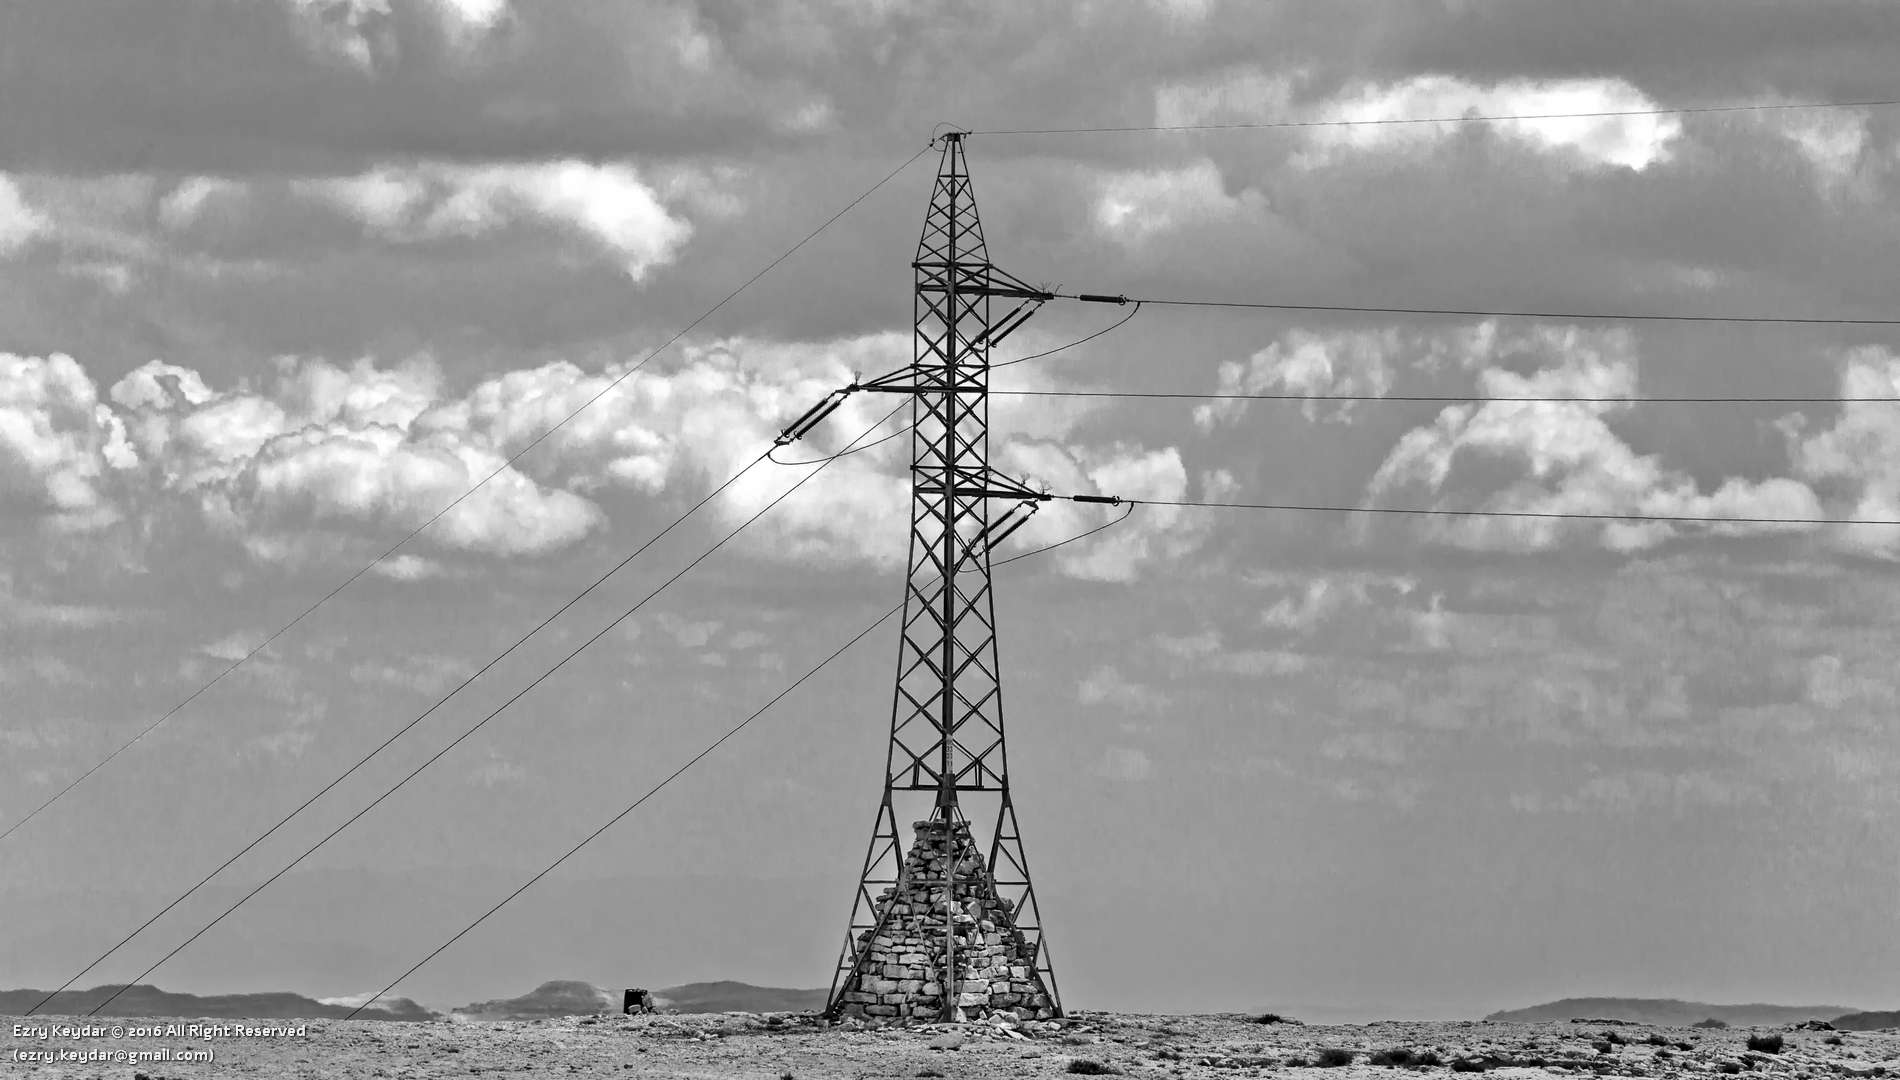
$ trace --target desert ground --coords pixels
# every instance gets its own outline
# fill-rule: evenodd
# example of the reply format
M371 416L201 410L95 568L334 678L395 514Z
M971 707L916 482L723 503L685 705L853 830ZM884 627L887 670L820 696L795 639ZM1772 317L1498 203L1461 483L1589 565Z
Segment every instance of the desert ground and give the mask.
M154 1025L186 1024L179 1019L10 1018L0 1023L0 1073L47 1078L100 1077L169 1080L238 1076L325 1078L508 1076L529 1078L585 1076L853 1080L939 1076L949 1078L1049 1077L1086 1074L1184 1078L1311 1074L1333 1080L1400 1073L1493 1072L1514 1077L1545 1075L1661 1076L1752 1073L1787 1079L1900 1075L1900 1032L1839 1032L1788 1027L1714 1030L1613 1023L1384 1022L1349 1026L1262 1024L1241 1016L1138 1015L1078 1011L1064 1020L1006 1026L990 1021L877 1029L846 1023L834 1027L800 1014L607 1015L513 1022L310 1021L302 1034L219 1033L210 1038L125 1033ZM119 1052L171 1051L173 1060L120 1061ZM42 1060L29 1055L68 1051L93 1052L95 1060ZM102 1024L107 1031L82 1033L32 1030L57 1025ZM1748 1040L1780 1035L1779 1051L1749 1050ZM184 1050L212 1051L211 1061L178 1061ZM255 1021L279 1027L303 1021Z

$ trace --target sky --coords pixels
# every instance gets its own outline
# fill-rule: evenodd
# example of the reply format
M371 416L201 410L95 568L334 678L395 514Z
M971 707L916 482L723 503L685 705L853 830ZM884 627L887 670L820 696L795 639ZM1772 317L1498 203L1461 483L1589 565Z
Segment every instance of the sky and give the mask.
M1856 0L1355 0L1042 2L463 0L9 0L0 19L0 827L13 824L488 475L493 480L0 844L0 986L56 987L690 508L829 390L910 362L912 260L937 158L929 152L637 371L632 367L927 143L939 125L962 125L991 258L1021 279L1126 296L1420 308L1891 318L1900 257L1900 109L1869 107L1432 124L1028 135L993 130L1619 111L1891 98L1900 7ZM1565 996L1620 995L1895 1008L1900 801L1900 526L1728 525L1144 508L1099 535L995 572L1013 786L1061 991L1070 1008L1458 1018ZM995 389L1605 398L1584 404L994 398L992 461L1059 494L1337 506L1738 517L1900 519L1900 404L1660 405L1616 399L1689 396L1900 397L1900 331L1882 326L1685 324L1151 307L1089 344L995 373ZM838 461L145 981L196 993L281 989L341 997L380 988L845 642L902 597L909 445L901 438ZM438 1007L519 993L548 978L648 987L705 979L826 986L879 795L897 647L888 622L396 990ZM811 469L762 466L745 477L78 984L130 979L744 522ZM1076 341L1127 311L1051 303L996 352L998 362ZM1108 521L1099 508L1051 503L1007 548L1026 552ZM856 395L798 450L818 456L872 428L890 404Z

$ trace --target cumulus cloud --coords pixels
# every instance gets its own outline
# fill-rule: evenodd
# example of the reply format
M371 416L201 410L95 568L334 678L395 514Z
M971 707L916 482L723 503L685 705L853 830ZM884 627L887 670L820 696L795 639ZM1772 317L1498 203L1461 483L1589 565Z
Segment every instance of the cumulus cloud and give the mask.
M577 492L622 486L654 495L684 485L696 491L741 471L791 420L860 373L875 374L905 366L912 346L908 333L877 333L825 343L772 343L737 339L685 348L683 364L667 374L644 371L607 390L626 369L619 365L591 374L565 361L495 377L419 419L418 426L477 432L487 443L513 451L589 400L598 399L523 463L537 476L559 476ZM854 438L873 431L859 446L896 433L887 443L836 460L745 534L740 543L776 558L836 564L865 561L891 569L906 559L910 499L908 409L879 424L899 401L885 394L853 394L818 430L778 455L786 461L814 461L843 449ZM999 408L991 418L992 457L1000 471L1034 480L1061 494L1103 492L1171 499L1185 491L1185 473L1176 450L1075 446L1066 437L1085 411L1043 412ZM1206 531L1203 525L1178 523L1179 510L1153 507L1079 551L1062 550L1058 568L1082 576L1124 581L1154 557L1192 549ZM708 511L728 526L748 520L807 470L765 466L748 472ZM1011 551L1053 542L1094 527L1102 518L1072 503L1050 503L1012 541ZM1020 374L1022 386L1048 385L1041 374Z
M50 224L47 218L27 205L17 185L10 177L0 174L0 257L16 252L49 230Z
M184 179L160 200L157 209L158 220L165 228L176 231L187 227L196 221L212 207L223 201L242 198L245 191L244 186L232 180L208 176L196 176Z
M76 361L63 354L32 358L0 352L0 503L34 514L44 513L66 528L92 528L109 524L120 516L107 487L112 474L136 465L139 458L127 441L126 430L110 407L99 401L95 385Z
M1394 329L1375 331L1314 332L1295 329L1242 362L1226 361L1219 366L1217 392L1225 395L1283 393L1303 395L1345 395L1382 396L1390 392L1398 365L1409 361L1409 365L1430 371L1451 343L1440 335L1406 335ZM1194 421L1204 431L1239 421L1250 409L1245 400L1224 400L1195 408ZM1326 403L1313 401L1302 404L1302 412L1309 421L1324 415L1336 421L1349 420L1354 402Z
M909 335L876 334L819 345L730 341L684 349L685 363L671 372L641 372L608 389L627 369L623 364L592 374L564 361L485 380L457 401L446 403L418 420L422 429L465 430L511 453L596 396L597 400L523 462L539 476L561 476L577 492L620 486L652 495L682 487L697 491L724 481L759 456L786 423L850 380L853 369L876 372L900 366L908 359ZM871 450L839 459L765 517L742 538L751 549L787 559L901 565L906 548L904 531L891 524L908 519L908 439L900 437ZM787 461L814 460L837 451L878 422L896 403L882 395L854 394L818 431L780 456ZM708 510L724 524L736 525L761 510L811 467L793 469L767 464L751 470ZM903 421L895 419L878 433L897 431Z
M693 232L689 222L670 213L653 186L632 166L567 160L537 163L467 166L438 163L374 169L355 176L296 181L291 188L302 196L328 204L384 238L404 242L482 235L522 221L538 222L569 232L620 260L631 278L641 281L651 269L669 262Z
M162 488L195 500L207 519L265 559L285 558L302 551L307 526L387 532L418 527L484 478L493 478L442 517L430 534L433 541L454 550L500 555L536 554L572 543L603 523L603 513L583 496L539 484L511 467L495 448L444 430L412 431L413 423L439 393L439 373L426 361L381 370L364 360L347 369L316 361L281 363L271 390L214 391L192 370L154 361L128 374L110 390L112 399L126 411L131 442L142 450Z
M1799 415L1783 421L1797 475L1851 500L1851 510L1840 516L1872 520L1900 520L1900 430L1900 417L1891 406L1875 402L1846 402L1832 425L1809 435ZM1875 397L1900 395L1900 357L1883 347L1869 346L1847 351L1840 359L1839 393L1844 397ZM1900 558L1900 527L1870 525L1830 527L1830 536L1846 550L1888 559Z
M1154 96L1155 124L1167 126L1179 126L1207 123L1256 121L1262 116L1287 116L1292 106L1294 78L1288 73L1268 74L1256 65L1227 70L1196 80L1166 83L1157 87Z
M431 532L436 541L458 549L504 555L537 554L566 546L605 522L601 510L580 495L544 488L506 464L506 458L492 450L446 439L411 440L403 430L377 425L357 427L334 423L306 428L270 439L246 465L236 482L210 501L213 512L292 535L299 525L386 523L392 530L418 528L486 477L488 481L443 516Z
M1414 505L1387 496L1423 493L1436 496L1430 507L1535 514L1563 513L1805 518L1821 513L1814 491L1799 481L1779 477L1755 481L1732 477L1705 494L1686 473L1665 467L1656 455L1639 455L1608 425L1606 417L1620 406L1614 401L1493 401L1449 407L1431 424L1406 433L1390 452L1367 487L1371 504ZM1627 397L1635 392L1638 359L1627 333L1540 327L1520 334L1489 336L1487 349L1466 356L1467 366L1478 366L1478 391L1484 397ZM1652 547L1678 534L1682 526L1665 522L1582 522L1543 518L1436 518L1422 527L1437 540L1476 549L1529 551L1554 547L1568 537L1593 534L1605 548L1628 551ZM1728 535L1804 529L1804 525L1714 525L1711 531ZM1500 365L1507 356L1516 364L1537 363L1534 373L1524 376Z
M1117 443L1106 447L1077 446L1054 441L1019 439L1007 441L991 458L1003 473L1036 478L1057 494L1107 494L1129 499L1178 500L1188 495L1188 475L1177 447L1152 449ZM1203 545L1212 526L1206 513L1176 506L1140 505L1125 520L1081 545L1059 549L1054 556L1061 569L1072 576L1101 581L1131 581L1152 564L1179 559ZM1058 542L1123 516L1124 509L1089 507L1066 501L1051 501L1008 542L1013 549L1026 550Z
M388 234L401 234L412 215L412 211L429 196L429 186L421 176L388 169L377 169L354 176L296 181L293 190L306 196L325 201L376 231Z
M537 555L569 546L605 525L604 499L693 497L745 471L705 513L724 526L749 521L806 475L812 479L747 530L736 546L776 562L903 565L911 497L909 415L891 395L855 394L808 438L782 451L790 465L758 461L784 425L861 373L901 368L908 360L909 334L879 333L821 343L726 341L682 347L676 367L632 370L628 360L591 372L565 360L497 374L457 393L446 390L439 366L424 356L390 367L281 357L262 375L228 387L214 386L193 368L154 360L123 376L101 403L88 376L70 359L10 360L0 404L0 447L19 459L10 482L51 510L70 515L106 506L97 482L105 471L137 468L142 504L172 498L263 560L280 561L319 554L335 535L387 537L418 528L449 506L424 539L446 551L495 556ZM1187 475L1174 448L1072 445L1065 439L1082 410L1059 415L997 415L990 431L1000 454L1055 491L1172 499L1186 491ZM1208 524L1159 506L1097 544L1064 550L1059 570L1101 580L1127 580L1154 560L1176 557L1200 544ZM1034 543L1052 542L1093 527L1100 515L1062 501L1017 535ZM455 571L425 552L383 568L394 580L418 580ZM816 465L856 440L866 450Z
M467 49L501 26L511 14L510 0L301 0L287 0L288 8L307 44L318 54L342 60L368 74L380 74L401 60L402 48L398 7L426 16L435 30L451 43Z
M1370 86L1335 100L1323 109L1321 119L1375 121L1405 118L1474 115L1537 115L1629 112L1659 108L1658 103L1622 79L1513 80L1483 85L1448 76L1424 75L1383 86ZM1507 121L1490 126L1507 136L1546 150L1568 152L1584 162L1640 170L1667 158L1669 145L1681 132L1681 121L1674 117L1597 115ZM1443 138L1454 125L1362 124L1358 126L1313 129L1319 147L1377 148Z
M470 29L483 31L495 29L511 13L510 0L434 0L435 4L444 14Z
M1869 116L1856 110L1796 110L1765 110L1756 117L1756 122L1788 142L1813 170L1821 190L1834 194L1855 193L1865 195L1877 194L1877 187L1859 183L1861 170L1873 144L1869 129Z
M1285 586L1289 589L1260 615L1260 624L1267 628L1308 634L1347 611L1366 608L1382 609L1395 600L1411 595L1417 585L1414 579L1362 572L1306 575L1257 574L1246 577L1247 583Z
M397 59L399 50L390 0L287 0L289 9L301 34L314 52L346 62L369 73Z
M1558 117L1551 114L1611 114L1659 108L1657 103L1635 86L1619 78L1519 79L1482 83L1442 74L1423 74L1387 83L1359 83L1322 102L1293 106L1294 76L1269 76L1252 67L1225 72L1211 78L1163 85L1156 93L1157 124L1186 124L1246 121L1269 115L1316 122L1351 121L1353 125L1302 129L1309 150L1300 157L1310 165L1331 160L1344 151L1403 150L1451 137L1462 125L1381 123L1401 119L1502 115L1550 117L1487 124L1486 128L1521 144L1569 156L1583 164L1641 170L1668 158L1671 143L1681 134L1681 120L1668 116L1595 115Z
M1128 171L1111 174L1100 181L1094 207L1094 220L1100 232L1123 243L1136 244L1152 236L1185 226L1245 218L1258 218L1268 211L1265 196L1254 188L1229 195L1219 169L1209 160L1203 159L1185 167L1147 171Z
M1214 654L1222 648L1222 638L1217 630L1205 629L1189 635L1157 634L1152 638L1153 644L1162 652L1179 660L1196 660Z
M1135 712L1159 712L1169 705L1169 696L1151 687L1131 681L1114 665L1104 665L1096 668L1080 681L1077 692L1078 701L1084 705L1109 705Z

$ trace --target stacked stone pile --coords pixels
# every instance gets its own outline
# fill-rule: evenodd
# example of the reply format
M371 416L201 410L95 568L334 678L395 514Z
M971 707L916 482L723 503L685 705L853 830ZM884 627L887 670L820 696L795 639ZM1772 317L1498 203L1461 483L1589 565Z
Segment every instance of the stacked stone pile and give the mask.
M947 928L954 927L955 1005L961 1018L982 1017L1005 1009L1028 1021L1055 1015L1055 1008L1035 968L1032 948L1015 926L1012 902L998 896L984 860L975 846L967 822L932 820L913 823L917 834L900 874L900 885L885 888L876 902L881 924L860 936L859 945L869 951L841 995L841 1015L888 1021L935 1020L942 1016Z

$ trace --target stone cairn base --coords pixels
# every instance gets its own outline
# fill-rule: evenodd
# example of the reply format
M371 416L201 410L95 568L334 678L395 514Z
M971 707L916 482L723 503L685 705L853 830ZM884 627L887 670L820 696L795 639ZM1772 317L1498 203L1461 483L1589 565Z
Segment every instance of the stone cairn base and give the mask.
M1034 966L1030 947L1015 925L1011 902L996 895L983 858L971 838L968 822L915 821L916 839L907 856L897 886L885 888L878 898L876 912L883 924L860 935L859 946L870 950L840 996L840 1014L884 1022L933 1021L942 1018L947 914L953 909L956 1007L961 1018L972 1019L1007 1010L1026 1020L1054 1017L1056 1010ZM950 910L946 908L945 888L951 869L955 870Z

